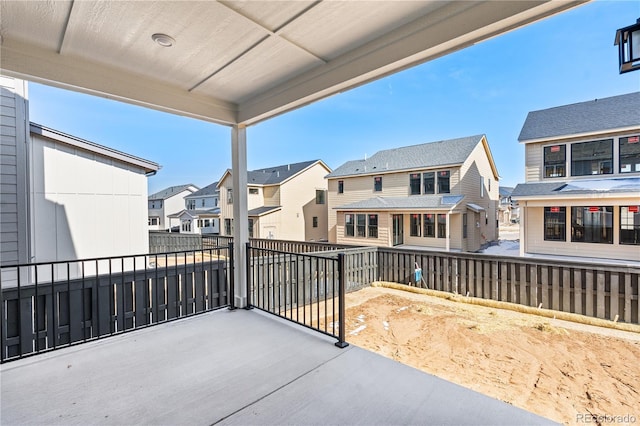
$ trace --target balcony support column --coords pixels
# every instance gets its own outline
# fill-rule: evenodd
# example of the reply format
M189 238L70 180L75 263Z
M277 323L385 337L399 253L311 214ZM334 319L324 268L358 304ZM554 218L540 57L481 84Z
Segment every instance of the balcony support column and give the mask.
M247 296L246 245L248 242L248 211L247 188L247 156L246 127L242 125L234 125L232 128L232 173L233 195L233 225L234 247L234 275L235 307L244 309L247 305Z

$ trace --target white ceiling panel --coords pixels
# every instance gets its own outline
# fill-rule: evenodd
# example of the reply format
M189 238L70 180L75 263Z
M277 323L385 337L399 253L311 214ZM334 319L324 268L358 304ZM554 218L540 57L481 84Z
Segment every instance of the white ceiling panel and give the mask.
M217 2L167 2L75 2L71 15L61 54L82 57L88 60L120 67L128 71L178 85L188 91L225 65L263 37L266 32ZM175 45L170 48L159 46L151 38L154 33L164 33L175 39Z
M0 1L0 35L14 37L18 40L28 42L49 49L58 50L60 41L64 33L67 18L71 9L72 1Z
M5 74L225 124L250 125L322 98L454 51L582 4L585 0L373 1L366 0L270 1L140 1L126 0L24 1L0 0L0 71ZM153 33L165 33L176 40L172 47L161 47L150 40Z
M240 103L263 90L263 88L276 86L285 82L292 77L301 74L322 62L311 55L275 35L265 39L257 48L253 49L194 90L195 93L214 93L222 99L235 100Z
M346 52L373 40L446 4L441 1L374 1L362 0L358 1L343 2L335 1L323 2L283 29L282 34L285 38L304 46L326 60L331 60ZM314 24L320 20L326 24L320 26Z

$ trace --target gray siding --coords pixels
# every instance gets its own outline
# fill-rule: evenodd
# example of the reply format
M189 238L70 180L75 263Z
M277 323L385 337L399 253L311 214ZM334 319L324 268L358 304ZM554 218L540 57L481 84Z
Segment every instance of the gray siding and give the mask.
M26 95L26 82L6 77L0 75L0 243L0 264L8 264L28 261L28 243L27 176L27 155L26 140L28 117Z

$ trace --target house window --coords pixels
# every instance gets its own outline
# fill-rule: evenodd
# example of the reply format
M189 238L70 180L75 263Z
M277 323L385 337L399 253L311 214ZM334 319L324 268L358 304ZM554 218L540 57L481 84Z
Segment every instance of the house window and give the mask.
M426 172L424 173L423 174L423 193L426 194L434 194L435 192L435 172Z
M227 189L227 203L229 204L233 204L233 190L231 189Z
M640 245L640 206L636 205L637 206L620 206L620 244Z
M357 235L359 237L366 237L366 215L364 214L357 214L356 217L356 221L357 221L356 225Z
M488 182L488 188L487 190L490 194L491 190L491 180L489 177Z
M424 214L423 217L423 223L424 231L423 233L424 237L430 237L434 238L436 236L435 233L435 215L433 214Z
M420 195L420 174L418 173L413 173L411 174L410 175L410 194L413 195Z
M438 172L438 178L437 182L438 188L438 193L442 194L443 193L450 193L450 171L442 171Z
M378 177L374 177L374 190L375 192L379 192L382 191L382 177L380 176L376 176Z
M325 204L325 191L323 190L316 190L316 204Z
M182 231L185 232L191 232L191 220L187 220L182 222Z
M259 192L258 188L249 188L249 194L252 195L258 195L259 193Z
M572 144L571 149L571 176L577 176L609 174L613 173L612 163L613 163L613 139L602 140L579 143Z
M421 219L421 215L419 214L411 214L410 217L410 236L420 236Z
M566 162L566 145L554 145L544 147L544 178L566 177L566 172L565 168Z
M201 199L201 207L205 207L205 199Z
M371 238L378 238L378 215L376 214L369 214L368 217L368 237Z
M157 217L150 217L148 221L148 224L151 226L157 226L159 223L159 218Z
M480 197L483 198L484 196L484 177L481 176L480 179Z
M620 173L625 173L640 172L640 136L636 135L637 136L623 137L619 139L619 149Z
M188 200L187 203L187 209L191 210L195 209L195 200Z
M218 200L219 202L218 198L215 198L214 201L214 207L217 207L218 205Z
M544 240L549 241L566 241L566 207L544 207Z
M313 228L317 228L318 226L318 218L317 216L313 216L312 219L312 226Z
M230 236L231 236L233 232L232 219L226 219L224 220L225 230L225 235Z
M253 238L254 237L253 232L254 234L254 220L251 218L249 218L248 221L248 236L249 238Z
M467 215L465 212L462 216L463 232L463 238L467 238L468 228L467 223L468 225L468 220Z
M593 206L589 207L571 207L571 242L601 243L612 244L613 240L612 224L613 220L613 207L606 207Z
M343 180L339 180L338 183L338 193L340 194L344 193L344 182Z
M203 222L200 218L199 220L198 218L197 223L198 228L202 228L203 226Z
M352 214L345 214L345 236L350 237L348 236L353 237L355 236L354 223L354 215Z
M447 217L446 219L446 214L437 214L437 221L438 233L437 237L440 238L446 238L446 223Z

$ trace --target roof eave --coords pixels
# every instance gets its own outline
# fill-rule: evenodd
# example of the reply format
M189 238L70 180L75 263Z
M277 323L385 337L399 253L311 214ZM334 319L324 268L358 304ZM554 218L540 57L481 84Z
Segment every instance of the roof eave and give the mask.
M640 132L640 126L636 125L624 127L606 129L590 132L585 132L570 134L562 134L530 139L519 139L519 143L528 144L532 143L549 142L558 140L583 138L600 136L615 133Z

